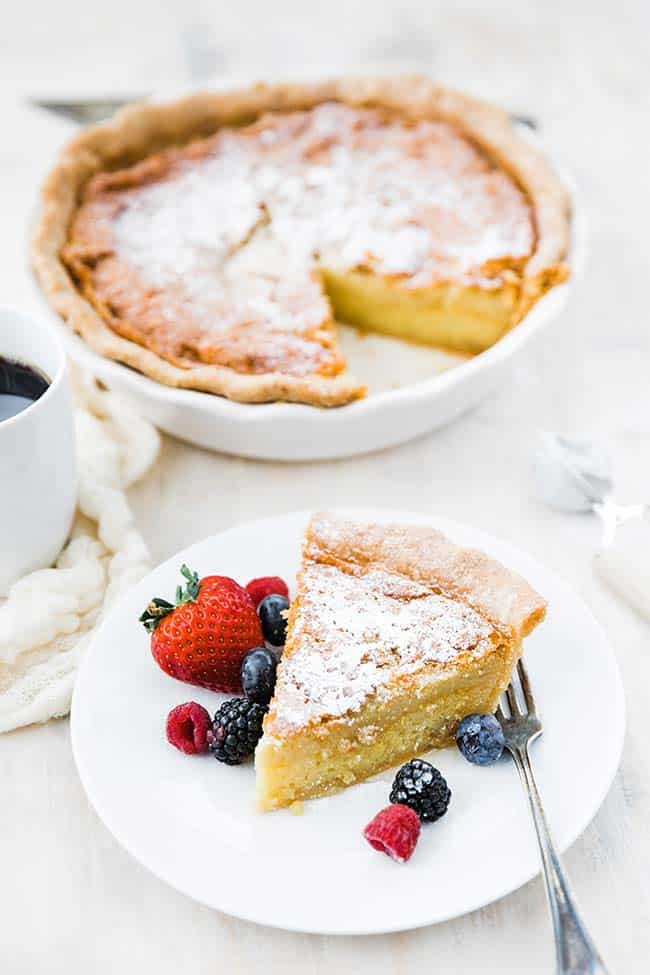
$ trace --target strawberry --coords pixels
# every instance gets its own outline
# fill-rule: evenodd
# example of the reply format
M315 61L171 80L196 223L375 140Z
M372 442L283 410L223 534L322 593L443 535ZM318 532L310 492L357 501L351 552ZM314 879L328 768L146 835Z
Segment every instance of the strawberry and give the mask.
M153 598L139 619L151 635L151 653L161 669L177 679L212 690L235 693L241 691L241 666L243 658L250 649L264 646L262 631L253 601L247 591L232 579L224 576L207 576L200 580L197 573L183 565L180 570L186 584L177 587L175 604L160 598Z

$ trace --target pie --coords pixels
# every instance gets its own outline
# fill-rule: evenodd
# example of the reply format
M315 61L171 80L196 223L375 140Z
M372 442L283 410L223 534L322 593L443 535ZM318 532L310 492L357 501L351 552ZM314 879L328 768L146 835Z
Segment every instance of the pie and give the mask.
M337 342L336 320L410 341L467 353L481 353L521 320L543 293L566 278L570 220L566 191L548 162L513 126L501 110L418 77L255 87L241 92L199 94L168 104L145 103L125 109L110 123L84 131L65 150L46 183L33 249L35 272L50 303L95 350L168 385L207 391L245 402L283 400L325 406L342 405L365 394L363 381L347 374Z
M376 525L351 522L333 514L317 514L307 528L296 595L290 610L286 644L278 670L275 692L255 756L258 806L268 811L348 786L432 748L450 745L459 722L470 713L492 713L520 655L523 640L545 616L546 602L519 576L477 550L460 548L433 528L404 525Z

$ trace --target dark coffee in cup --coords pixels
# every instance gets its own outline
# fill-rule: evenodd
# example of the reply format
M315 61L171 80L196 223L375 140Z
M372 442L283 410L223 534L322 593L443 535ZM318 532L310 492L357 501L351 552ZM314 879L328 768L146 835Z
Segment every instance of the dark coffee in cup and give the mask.
M43 395L49 385L49 380L40 372L29 365L0 356L0 423L20 413Z

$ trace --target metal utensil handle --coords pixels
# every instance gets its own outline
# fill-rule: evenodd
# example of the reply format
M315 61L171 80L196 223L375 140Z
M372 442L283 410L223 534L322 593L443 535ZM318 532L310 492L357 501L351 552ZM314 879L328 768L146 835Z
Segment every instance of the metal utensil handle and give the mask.
M558 975L607 975L606 969L578 913L551 837L540 797L533 774L527 748L510 750L527 792L539 843L547 897L552 918L556 945L556 962Z

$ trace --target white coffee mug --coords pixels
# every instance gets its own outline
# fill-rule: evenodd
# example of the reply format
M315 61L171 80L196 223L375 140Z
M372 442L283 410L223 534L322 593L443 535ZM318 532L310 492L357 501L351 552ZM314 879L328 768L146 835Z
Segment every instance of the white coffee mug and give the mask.
M0 307L0 356L32 366L49 380L49 386L41 396L21 412L0 422L0 594L6 594L12 583L30 571L52 565L62 549L69 533L76 503L75 437L71 395L63 346L52 326L13 308Z

